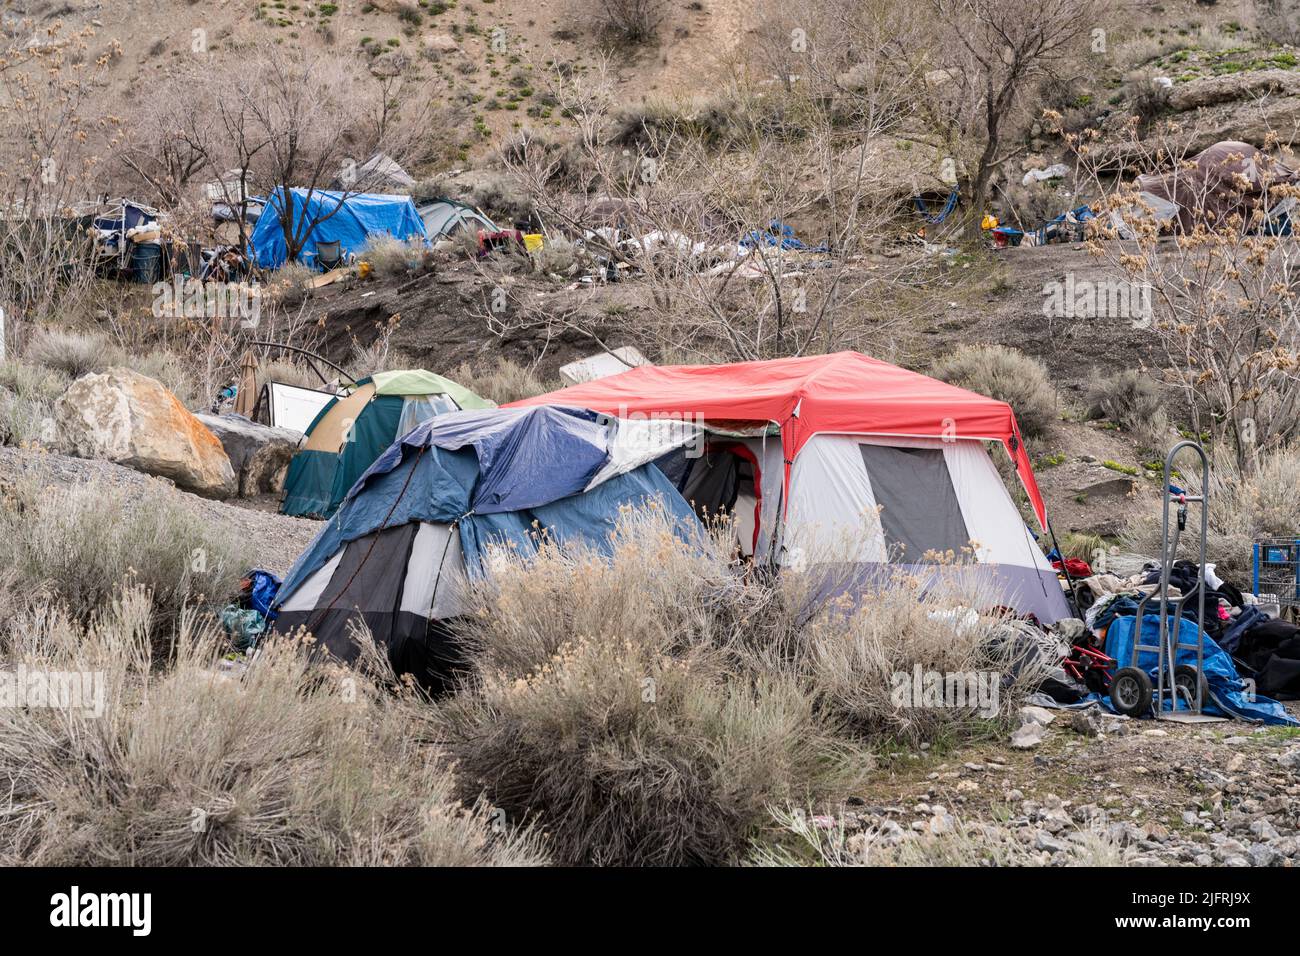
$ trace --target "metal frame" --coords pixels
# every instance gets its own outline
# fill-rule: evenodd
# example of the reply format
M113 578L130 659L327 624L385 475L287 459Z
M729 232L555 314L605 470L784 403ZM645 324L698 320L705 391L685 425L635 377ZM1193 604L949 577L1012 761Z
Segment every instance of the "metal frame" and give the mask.
M1162 548L1159 587L1144 597L1137 606L1130 666L1137 667L1140 651L1156 652L1158 661L1154 705L1155 718L1185 722L1205 722L1226 720L1204 714L1204 628L1208 518L1209 466L1207 454L1197 441L1183 440L1174 445L1166 456L1163 473ZM1200 504L1200 523L1198 549L1198 575L1195 588L1179 597L1173 611L1173 626L1170 628L1169 583L1172 566L1177 557L1179 537L1186 529L1189 503ZM1197 601L1197 623L1196 670L1198 675L1196 701L1187 700L1188 709L1179 710L1176 675L1179 634L1184 606L1194 593ZM1201 461L1201 495L1192 495L1171 490L1170 480L1174 458L1185 448L1194 448ZM1147 604L1157 595L1159 599L1159 633L1157 645L1141 645L1142 624ZM1177 520L1170 538L1170 504L1178 503ZM1166 710L1166 696L1170 706Z

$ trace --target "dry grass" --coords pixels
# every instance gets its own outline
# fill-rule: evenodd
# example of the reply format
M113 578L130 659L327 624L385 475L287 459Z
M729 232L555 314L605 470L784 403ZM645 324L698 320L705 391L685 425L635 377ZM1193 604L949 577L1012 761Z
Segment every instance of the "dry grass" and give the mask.
M913 709L892 699L894 675L918 664L932 670L1009 670L1008 652L998 649L999 621L970 614L975 624L954 625L953 596L921 598L915 588L866 596L857 610L837 603L810 608L807 581L793 576L778 583L741 580L716 553L685 545L659 513L626 513L610 542L610 557L547 545L534 561L500 554L490 584L479 584L463 637L472 652L473 678L442 708L450 748L462 772L462 798L482 796L517 819L538 820L558 860L572 863L661 864L736 862L770 806L832 803L849 795L873 766L867 750L881 739L917 741L979 732L998 723L956 708ZM1003 713L1014 707L1032 672L1002 690Z
M371 238L359 254L359 258L370 263L376 274L383 276L393 276L410 274L432 266L432 255L419 238L405 242L390 235L376 235Z
M1014 349L996 345L968 345L937 361L931 369L931 374L951 384L1009 403L1015 413L1023 434L1032 437L1044 434L1058 417L1057 397L1045 367L1041 362Z
M125 364L127 355L100 333L78 332L52 327L43 327L34 332L23 355L27 362L62 373L72 380L90 373L101 372L110 367Z
M64 392L71 381L66 374L46 367L14 360L0 364L0 443L17 446L39 442L43 436L43 422L52 417L54 403Z
M755 844L747 863L759 866L825 866L829 867L882 866L935 867L1028 866L1045 865L1048 855L1020 841L1014 829L989 824L954 821L951 832L917 834L908 832L897 844L882 839L879 832L871 831L848 838L841 827L822 828L807 811L774 811L777 834L768 841ZM1098 867L1130 865L1135 854L1097 827L1070 832L1060 859L1051 859L1053 865Z
M452 776L428 738L428 708L418 701L380 691L358 672L314 668L303 646L283 638L266 644L251 668L221 671L218 638L189 615L181 617L167 663L159 670L149 664L158 657L150 624L154 609L144 589L133 587L84 626L46 604L9 624L24 640L9 656L9 662L47 671L92 670L104 683L103 710L98 716L72 708L6 708L0 715L0 863L45 865L522 865L545 861L532 834L502 831L487 807L466 808L454 801Z
M1233 468L1231 453L1217 454L1207 447L1212 467L1209 515L1208 560L1217 562L1217 574L1240 587L1248 584L1251 578L1252 543L1260 537L1300 537L1300 501L1295 494L1300 482L1300 448L1290 447L1264 457L1255 473L1243 476ZM1133 520L1125 530L1122 543L1127 550L1149 556L1160 555L1161 516L1158 509ZM1199 491L1199 464L1193 454L1188 453L1175 460L1175 467L1186 469L1173 481L1181 487ZM1197 536L1190 531L1181 537L1180 556L1192 558ZM1197 505L1192 505L1189 528L1198 527Z
M42 327L33 334L22 356L26 364L43 368L70 381L87 374L100 373L112 367L126 367L157 380L191 410L201 409L206 403L198 388L198 372L178 353L166 350L154 350L136 354L122 347L107 335L99 331L80 332L52 327Z
M530 368L519 364L508 358L498 357L493 363L477 365L463 363L449 373L449 377L483 397L493 401L499 405L535 396L560 387L560 382L546 382Z
M11 571L21 592L54 595L77 618L84 620L94 615L127 582L150 589L162 615L175 616L186 603L203 599L222 602L235 592L239 578L255 563L250 544L224 529L209 526L179 501L177 493L158 481L157 491L145 500L111 484L45 485L30 480L8 487L0 505L0 564Z

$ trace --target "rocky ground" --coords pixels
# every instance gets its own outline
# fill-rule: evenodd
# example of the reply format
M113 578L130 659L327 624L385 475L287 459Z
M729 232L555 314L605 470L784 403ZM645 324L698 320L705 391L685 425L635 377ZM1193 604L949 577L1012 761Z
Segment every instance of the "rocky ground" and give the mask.
M1039 719L1052 718L1040 743L1020 750L1001 740L953 749L927 748L919 754L892 753L883 765L879 782L840 815L816 820L823 829L843 831L849 859L948 862L997 862L1050 865L1076 864L1278 866L1300 864L1300 729L1252 726L1238 721L1193 725L1120 718L1096 711L1040 711ZM1287 707L1300 715L1300 704Z

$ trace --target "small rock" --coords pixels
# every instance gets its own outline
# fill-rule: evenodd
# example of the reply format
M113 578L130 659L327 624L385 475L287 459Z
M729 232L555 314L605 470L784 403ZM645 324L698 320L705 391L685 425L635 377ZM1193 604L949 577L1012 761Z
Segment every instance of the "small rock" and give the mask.
M1074 732L1087 736L1094 737L1099 735L1102 731L1102 723L1094 708L1072 712L1070 727Z
M1046 725L1029 722L1024 724L1010 736L1010 745L1015 749L1030 749L1040 744L1046 735Z
M1247 850L1247 857L1251 865L1258 867L1266 867L1278 864L1283 857L1270 845L1263 843L1255 843Z
M1034 845L1036 849L1053 854L1063 852L1067 850L1067 845L1046 831L1041 830L1036 834Z
M1023 723L1036 723L1045 727L1051 724L1055 720L1056 716L1053 712L1045 708L1037 706L1025 706L1020 709L1020 716Z
M1278 839L1280 835L1274 826L1266 819L1259 819L1249 824L1249 832L1259 839L1265 841L1272 841Z

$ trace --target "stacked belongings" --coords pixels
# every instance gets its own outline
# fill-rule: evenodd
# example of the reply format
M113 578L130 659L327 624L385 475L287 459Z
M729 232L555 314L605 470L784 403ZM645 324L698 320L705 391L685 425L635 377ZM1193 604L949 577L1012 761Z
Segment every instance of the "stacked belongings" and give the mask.
M1205 621L1197 620L1197 602L1185 601L1178 624L1176 664L1195 664L1197 640L1203 638L1205 647L1204 674L1209 685L1205 713L1269 724L1300 725L1278 702L1267 696L1263 688L1245 681L1232 653L1245 630L1233 626L1242 622L1247 629L1267 621L1255 598L1215 575L1213 565L1206 565ZM1111 659L1105 670L1113 671L1114 661L1129 662L1138 626L1135 618L1141 601L1159 591L1160 564L1152 561L1136 574L1126 578L1100 573L1075 582L1076 602L1088 626L1077 645L1084 651ZM1195 589L1198 565L1181 559L1171 566L1167 610L1173 627L1177 599ZM1159 612L1155 604L1148 602L1141 623L1140 644L1158 644ZM1156 665L1156 653L1140 652L1137 666L1151 671ZM1111 704L1102 687L1089 679L1090 690L1107 707ZM1300 631L1287 635L1277 635L1279 645L1300 635ZM1270 644L1274 637L1263 631L1260 644ZM1283 652L1300 651L1300 640ZM1286 666L1275 672L1285 680ZM1250 667L1246 676L1258 681ZM1296 660L1296 672L1300 674L1300 659Z

